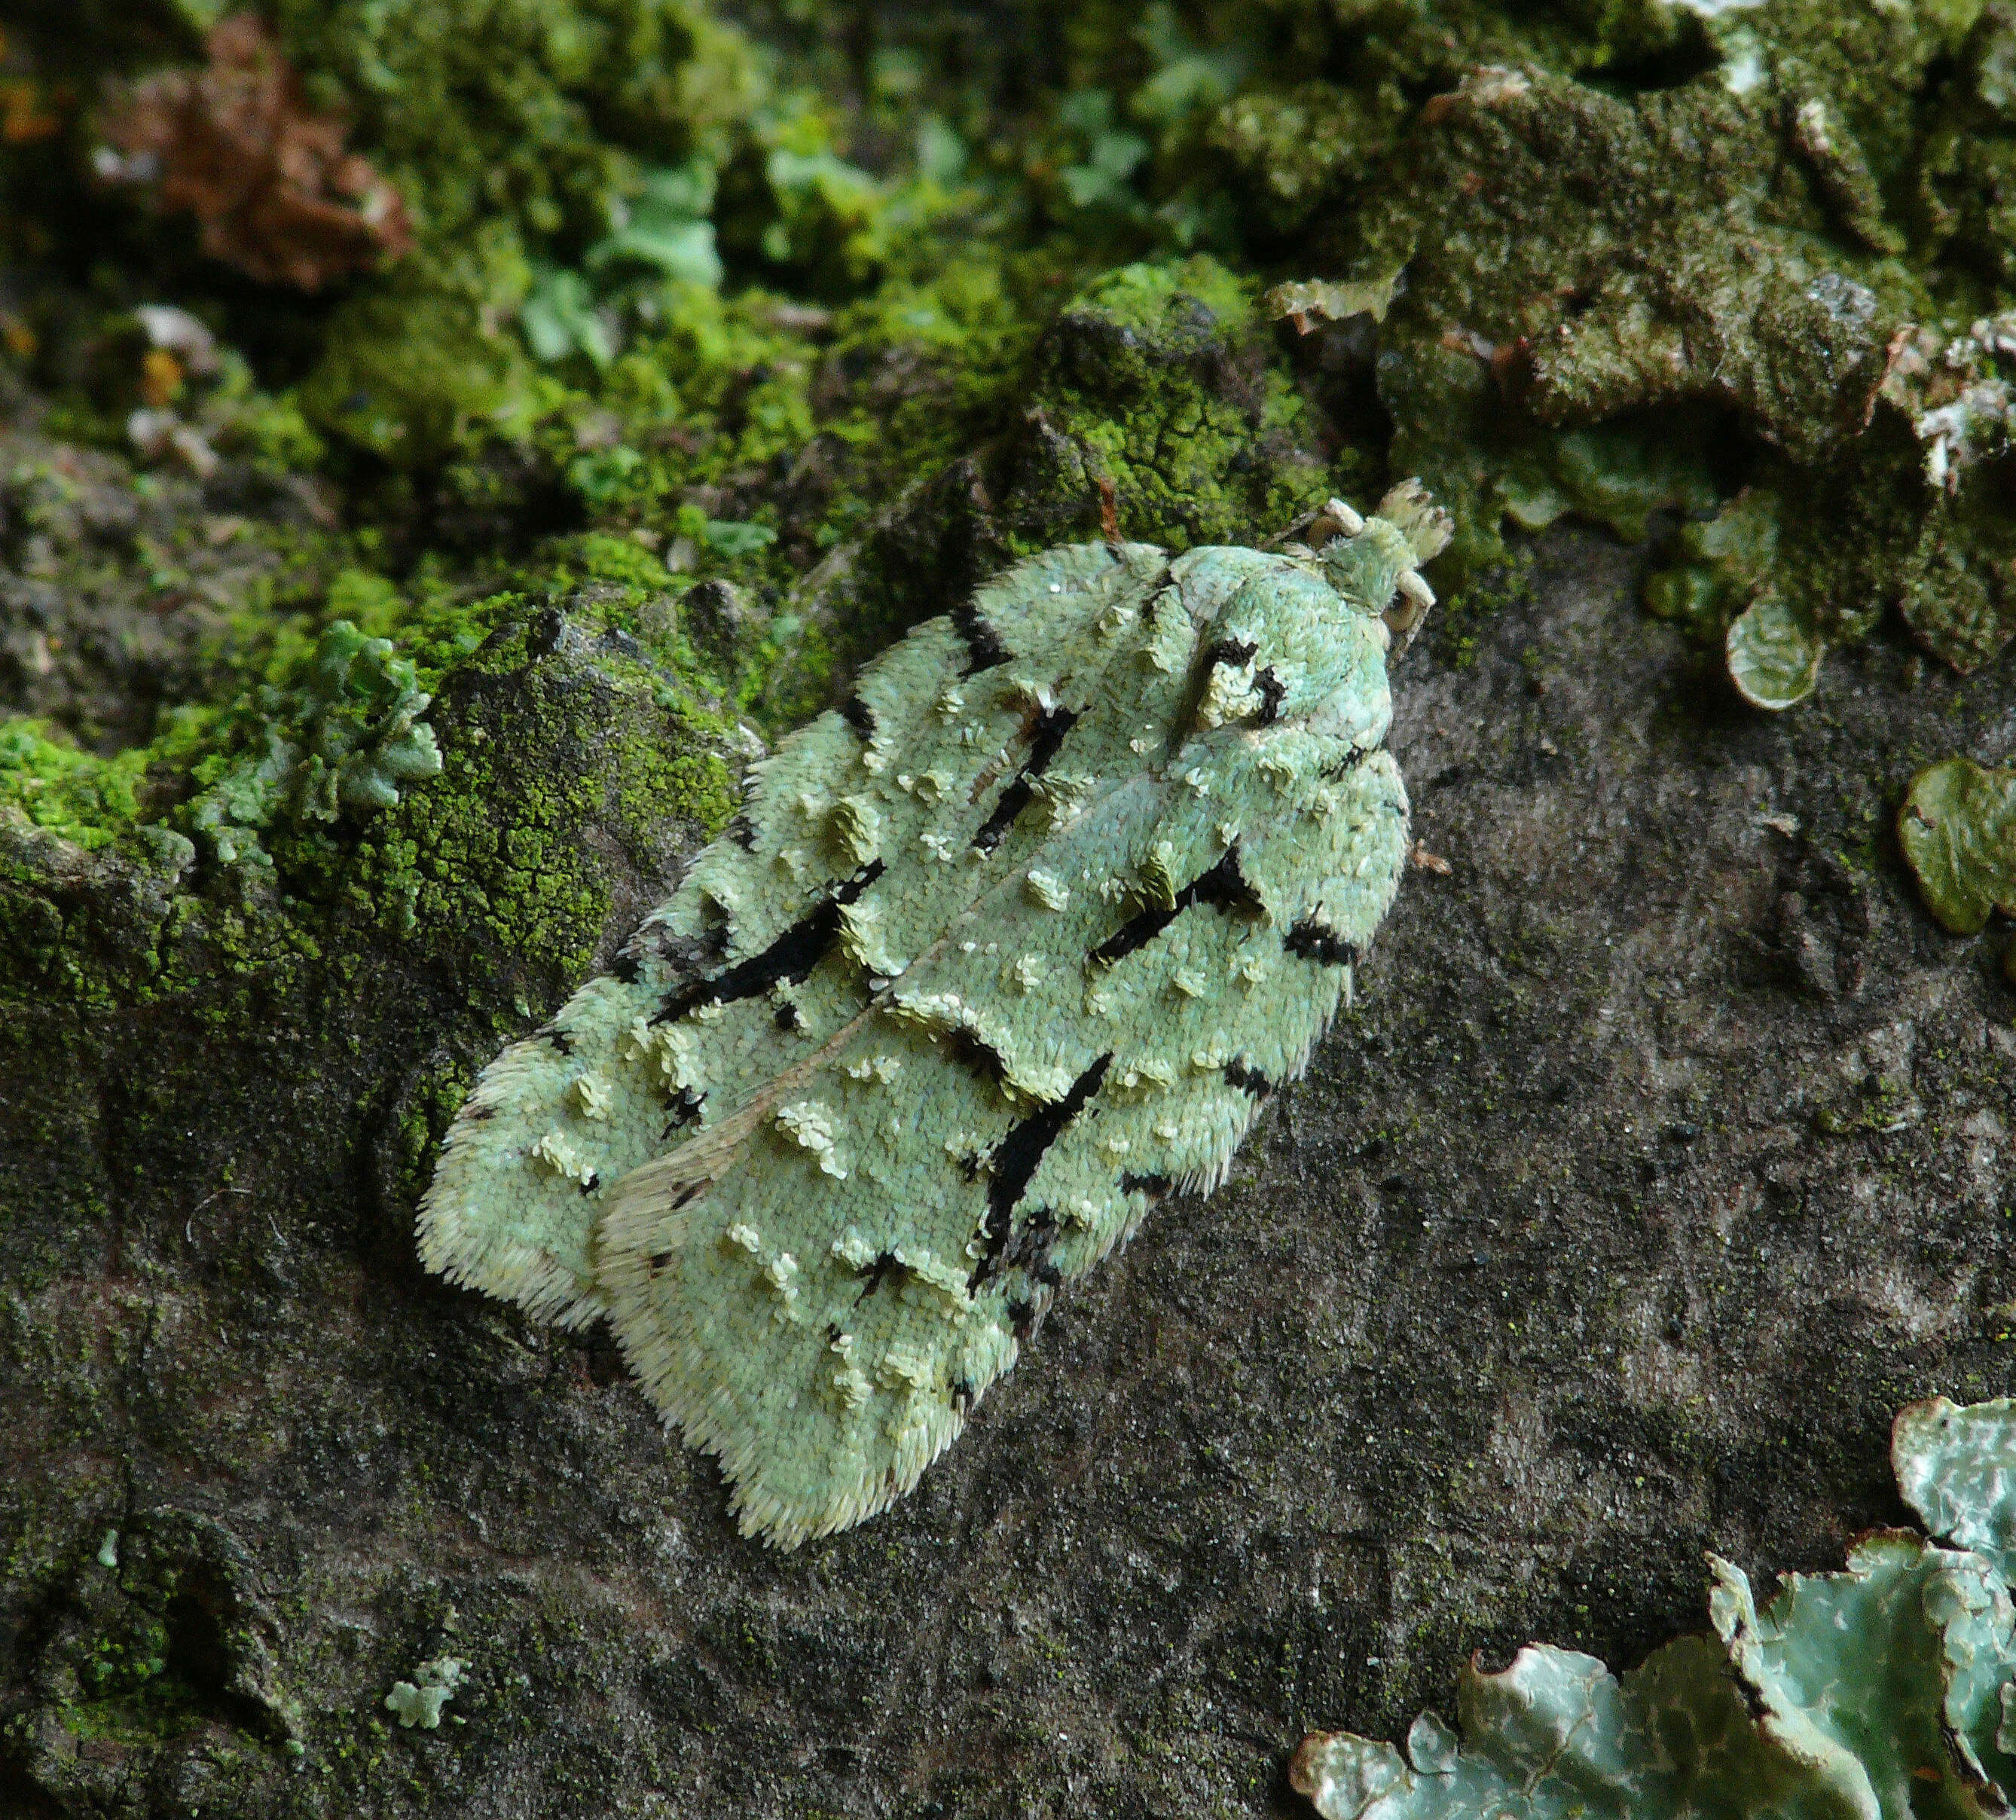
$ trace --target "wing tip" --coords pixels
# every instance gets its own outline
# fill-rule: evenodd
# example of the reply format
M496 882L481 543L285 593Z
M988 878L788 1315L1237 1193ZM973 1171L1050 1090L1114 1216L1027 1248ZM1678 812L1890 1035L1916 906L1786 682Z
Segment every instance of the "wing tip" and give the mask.
M855 1470L823 1474L814 1491L801 1493L780 1486L776 1428L765 1428L736 1406L729 1382L718 1370L707 1370L707 1358L691 1324L668 1320L650 1291L655 1279L643 1253L622 1237L600 1248L597 1276L611 1331L628 1365L669 1430L675 1430L687 1446L715 1458L732 1488L729 1507L741 1533L786 1552L855 1527L905 1496L963 1431L967 1415L993 1380L975 1386L965 1402L928 1405L923 1421L905 1431L919 1438L908 1447L877 1444Z
M569 1330L583 1326L607 1311L598 1286L583 1279L547 1250L500 1235L476 1231L463 1221L454 1201L433 1202L431 1195L419 1215L416 1247L423 1268L459 1288L472 1289L513 1304L535 1320Z

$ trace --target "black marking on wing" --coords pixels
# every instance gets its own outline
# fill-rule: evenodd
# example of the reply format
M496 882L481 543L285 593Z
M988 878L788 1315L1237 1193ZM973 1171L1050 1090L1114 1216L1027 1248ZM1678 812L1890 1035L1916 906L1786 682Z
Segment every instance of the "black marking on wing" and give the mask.
M1228 915L1254 916L1263 913L1265 905L1257 890L1244 878L1240 864L1239 844L1235 841L1214 865L1200 875L1186 890L1194 894L1193 901L1206 905Z
M1355 745L1349 747L1340 758L1323 768L1320 775L1327 779L1332 780L1340 779L1363 763L1372 748Z
M1241 667L1251 660L1257 653L1257 646L1252 642L1222 638L1206 646L1201 656L1201 664L1205 672L1220 663L1234 669Z
M1028 757L1017 774L1004 790L991 814L974 836L974 846L981 852L992 852L1034 796L1035 781L1049 768L1066 736L1080 717L1078 711L1058 705L1041 715L1034 724Z
M1139 1174L1131 1171L1122 1174L1120 1184L1124 1192L1130 1193L1140 1192L1154 1200L1163 1198L1171 1192L1173 1184L1170 1178L1161 1174Z
M1171 906L1140 911L1092 953L1093 962L1109 966L1147 944L1192 905L1203 903L1227 915L1251 916L1260 914L1265 907L1258 894L1244 878L1240 868L1238 843L1235 841L1212 866L1177 893Z
M779 1007L775 1014L773 1023L778 1030L788 1033L798 1031L804 1028L804 1019L798 1006L794 1003L787 1002Z
M1277 721L1281 704L1287 692L1287 685L1281 681L1271 665L1256 672L1253 686L1262 696L1262 706L1256 717L1261 726L1272 725Z
M884 862L879 858L862 869L779 935L761 953L748 958L712 978L692 983L670 994L652 1021L654 1024L676 1019L705 1004L733 1002L764 994L781 983L799 984L807 978L833 944L841 928L841 910L855 901L884 871Z
M669 1138L673 1131L689 1124L699 1117L707 1097L704 1093L696 1094L690 1087L682 1088L678 1095L668 1101L668 1109L671 1116L661 1135L661 1142Z
M949 1400L952 1406L964 1412L970 1410L974 1400L974 1388L970 1379L962 1377L953 1381L949 1387Z
M726 836L746 851L752 852L755 850L756 834L753 822L747 813L738 813L731 821L725 832Z
M969 1293L976 1291L985 1282L1012 1269L1020 1268L1031 1282L1052 1288L1062 1282L1062 1272L1050 1260L1050 1252L1060 1232L1053 1210L1046 1207L1032 1209L1025 1215L1019 1228L1011 1230L1009 1216L990 1210L987 1224L987 1251L969 1278Z
M650 1273L654 1276L667 1268L671 1261L674 1253L668 1250L653 1253L648 1261Z
M594 1192L600 1182L599 1172L591 1171L587 1179L580 1184L580 1193L585 1197Z
M877 729L877 721L873 710L857 692L851 694L841 703L837 711L841 716L865 740L872 739Z
M866 1283L855 1300L857 1306L882 1286L891 1273L902 1271L905 1268L892 1251L884 1250L877 1256L866 1271Z
M498 1108L488 1103L471 1102L466 1105L459 1116L462 1119L470 1122L481 1122L495 1117Z
M1251 1067L1243 1056L1235 1057L1226 1064L1223 1071L1227 1084L1249 1093L1256 1101L1265 1099L1274 1090L1274 1084L1264 1072Z
M647 922L632 936L619 955L611 971L626 984L635 984L641 978L643 965L650 960L661 962L674 973L691 977L720 967L724 958L725 929L713 927L697 935L676 933L664 923Z
M571 1056L574 1052L572 1040L567 1033L549 1023L534 1033L535 1038L549 1042L563 1055Z
M992 1153L992 1171L988 1186L988 1211L983 1224L983 1253L968 1278L970 1293L1003 1267L1013 1234L1013 1212L1045 1155L1071 1122L1098 1092L1113 1059L1110 1052L1086 1067L1061 1099L1041 1107L1011 1127ZM1025 1221L1024 1234L1040 1221L1054 1225L1053 1216L1046 1209ZM1042 1243L1046 1260L1049 1241Z
M999 1052L970 1029L961 1027L945 1033L954 1059L978 1077L998 1086L1006 1078L1006 1062Z
M977 604L969 600L953 608L951 616L955 628L967 646L970 659L962 676L969 677L1009 661L1012 655L996 630L981 613Z
M992 853L1034 796L1033 785L1027 775L1018 774L1003 791L993 811L976 833L973 846L981 853Z
M1357 945L1341 937L1334 929L1312 915L1303 917L1291 927L1283 944L1287 952L1323 965L1355 966L1359 956Z

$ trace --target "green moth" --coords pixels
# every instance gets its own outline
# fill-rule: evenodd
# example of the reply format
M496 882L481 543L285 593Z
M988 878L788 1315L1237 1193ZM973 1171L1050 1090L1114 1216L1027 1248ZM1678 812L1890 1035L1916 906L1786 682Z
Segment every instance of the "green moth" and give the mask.
M743 1530L787 1547L858 1523L909 1491L1017 1354L1060 1284L1089 1270L1169 1191L1215 1186L1272 1090L1299 1074L1351 986L1352 965L1395 897L1407 851L1407 798L1389 753L1388 658L1433 599L1417 568L1447 542L1449 521L1409 482L1366 520L1334 501L1273 551L1098 543L1053 549L1015 566L944 617L926 621L862 673L854 692L751 771L743 814L703 853L605 975L488 1066L448 1133L419 1219L427 1266L569 1326L603 1317L666 1421L722 1462Z

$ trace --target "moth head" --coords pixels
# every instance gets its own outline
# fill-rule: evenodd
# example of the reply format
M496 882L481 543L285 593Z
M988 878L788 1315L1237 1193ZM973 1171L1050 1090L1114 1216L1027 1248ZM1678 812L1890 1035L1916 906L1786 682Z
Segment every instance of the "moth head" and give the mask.
M1333 500L1310 521L1303 535L1332 586L1352 605L1383 619L1393 638L1392 657L1405 651L1435 597L1419 568L1448 545L1454 527L1449 515L1435 505L1418 480L1409 480L1389 490L1371 517L1363 519L1341 501Z

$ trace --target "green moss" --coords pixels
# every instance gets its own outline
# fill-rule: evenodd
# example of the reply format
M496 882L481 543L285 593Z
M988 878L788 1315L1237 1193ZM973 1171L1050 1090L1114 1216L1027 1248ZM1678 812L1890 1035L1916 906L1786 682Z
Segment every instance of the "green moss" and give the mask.
M299 393L301 409L315 426L401 466L430 469L457 450L490 437L507 437L527 430L545 400L535 386L535 374L514 335L482 332L473 309L460 299L429 293L394 291L362 295L344 305L330 321L324 357Z
M0 722L0 817L12 811L39 829L90 850L106 845L139 816L136 786L145 770L148 754L139 750L104 759L50 736L54 730L35 721L16 718Z
M541 406L535 376L509 323L534 286L534 264L596 243L668 150L720 153L762 89L755 59L746 42L686 0L351 0L334 7L284 0L272 9L283 40L319 99L341 106L355 120L356 137L404 194L415 222L418 250L385 290L360 297L330 324L322 365L304 394L317 423L380 455L417 464L481 432L511 426Z
M1170 264L1131 264L1097 280L1068 304L1046 343L1034 400L1046 433L1031 455L1048 465L1024 486L1026 546L1097 533L1103 487L1111 487L1122 535L1176 549L1251 538L1255 527L1283 526L1329 481L1328 467L1312 447L1315 427L1256 309L1257 286L1201 255Z
M63 1729L76 1737L128 1745L152 1743L181 1735L205 1721L205 1704L197 1690L171 1667L168 1628L160 1614L137 1606L125 1610L126 1625L114 1632L97 1635L77 1663L74 1669L79 1697L58 1709Z
M1179 392L1197 381L1205 445L1224 428L1223 387L1165 369L1158 404L1125 360L1039 379L1087 472L1031 477L1024 497L1111 480L1146 534L1244 534L1301 487L1309 452L1360 489L1417 470L1456 507L1463 536L1439 579L1447 584L1503 556L1504 531L1579 512L1639 538L1669 514L1705 521L1748 487L1780 502L1788 529L1764 583L1827 643L1856 638L1887 595L1941 655L1977 663L2004 637L2005 519L1987 476L1928 499L1903 405L1870 402L1893 329L1906 320L1955 326L2005 300L2000 171L2016 152L2007 22L1970 0L1915 10L1798 1L1708 17L1653 1L1540 14L1481 0L1404 0L1365 30L1312 0L1082 12L1045 38L1042 63L1013 41L954 56L923 26L884 21L866 50L836 23L784 32L789 63L690 0L349 0L328 8L282 0L272 14L315 99L345 109L357 146L401 187L419 249L317 324L317 369L293 397L247 408L247 440L314 459L303 423L412 471L370 506L395 516L455 493L508 527L539 487L562 487L592 529L644 538L674 572L783 595L827 553L866 535L904 491L1005 432L1029 401L1028 352L1067 294L1121 322L1136 274L1208 246L1226 278L1404 274L1404 294L1377 335L1377 389L1391 429L1361 412L1309 443L1295 418L1309 377L1273 361L1244 418L1264 447L1228 490L1213 448L1136 449L1134 433L1181 421ZM1719 638L1754 591L1685 549L1660 604ZM818 616L776 630L827 646L795 660L804 674L856 653ZM752 649L737 694L761 702L776 649ZM902 622L894 595L869 617L878 637ZM1042 536L1035 522L1006 527L1010 549ZM1147 345L1181 340L1159 319Z

